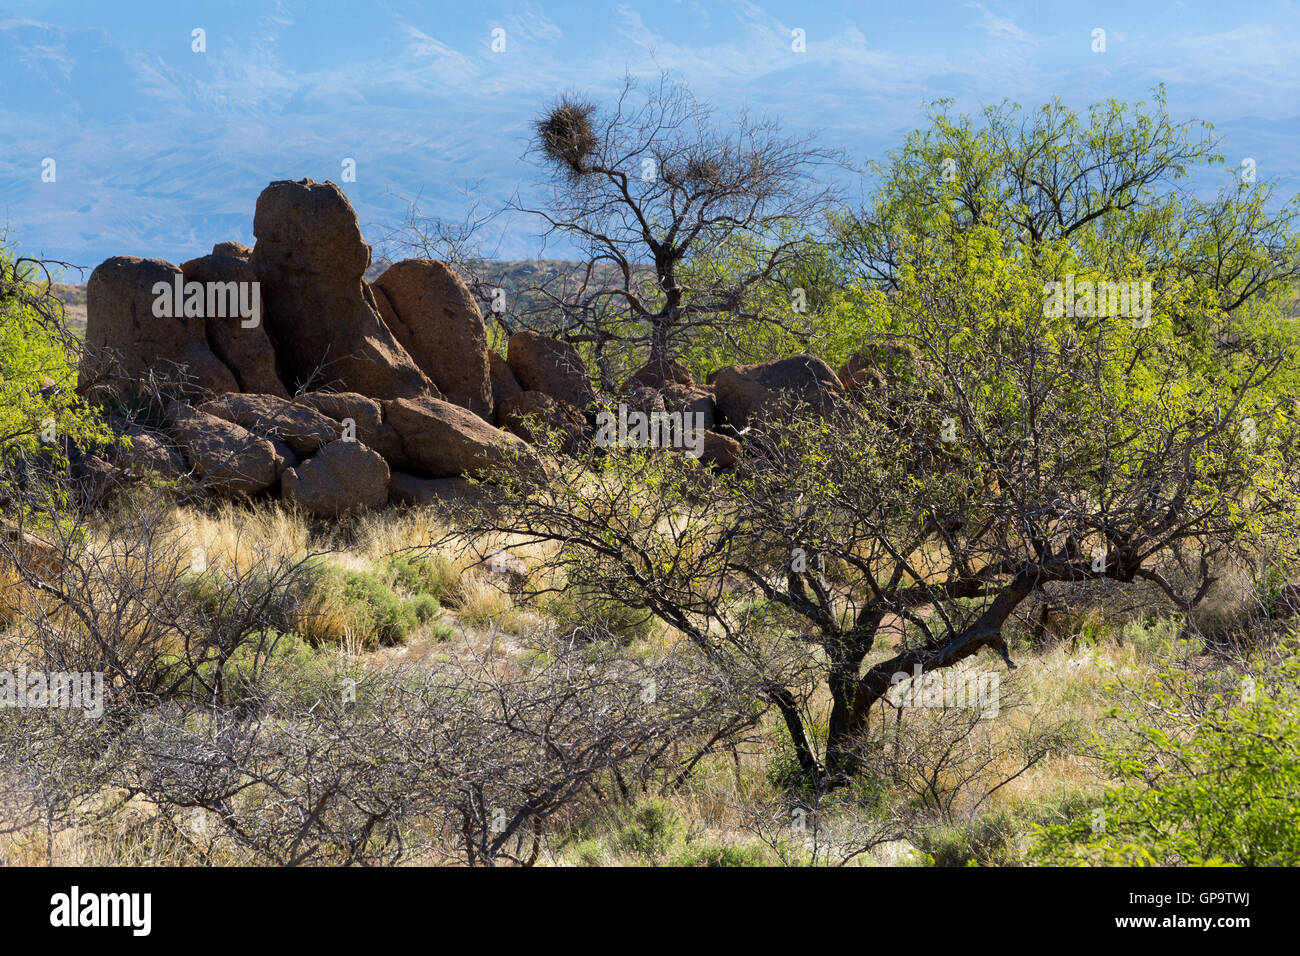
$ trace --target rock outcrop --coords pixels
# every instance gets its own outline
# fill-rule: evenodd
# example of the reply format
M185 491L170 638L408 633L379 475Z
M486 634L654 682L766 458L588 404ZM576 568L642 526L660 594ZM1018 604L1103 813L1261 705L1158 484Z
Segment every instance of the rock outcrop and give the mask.
M483 486L459 477L427 479L399 471L393 471L390 476L389 491L389 501L394 504L421 506L430 505L447 507L461 505L478 505L487 498Z
M251 432L267 439L283 441L299 458L311 456L322 446L341 437L341 427L339 423L311 406L264 394L228 394L198 405L198 410L239 425Z
M316 454L296 467L287 469L282 476L282 492L285 500L294 501L311 514L320 517L334 517L353 511L381 507L388 502L390 470L382 456L358 442L338 440L326 445Z
M121 439L111 446L108 453L109 463L131 475L142 475L151 472L165 478L178 478L186 472L187 466L183 456L172 446L167 434L135 423L113 423Z
M476 303L467 286L445 263L428 259L409 259L392 264L373 284L385 323L420 368L440 390L446 400L471 411L488 421L492 421L493 401L486 328Z
M837 407L837 400L844 397L843 388L837 376L823 360L809 355L801 355L768 363L723 367L709 377L714 389L717 414L720 422L739 432L758 419L781 415L797 404L807 405L815 414L830 415Z
M500 424L499 418L496 417L503 403L520 394L523 390L505 358L494 351L489 351L489 360L490 378L493 397L494 416L493 420Z
M508 344L508 363L522 389L542 392L578 408L586 414L590 413L596 402L596 395L591 386L586 367L576 349L570 344L529 331L521 331L512 336Z
M713 391L709 386L682 385L669 383L660 390L665 410L671 413L689 413L696 417L691 420L700 424L704 429L712 431L716 425L716 409Z
M153 372L185 380L185 391L221 393L241 390L235 375L209 348L203 317L176 315L174 289L183 288L185 277L179 268L165 260L116 255L102 263L92 272L87 287L87 325L85 337L85 354L80 371L80 389L83 393L102 384L117 392L130 391L133 382ZM166 310L174 315L159 315Z
M340 393L310 392L299 396L295 401L313 408L341 425L341 437L354 438L379 453L391 463L402 455L400 436L383 421L383 407L379 402L357 393Z
M643 386L661 390L668 385L676 385L689 386L694 384L691 374L682 364L673 360L650 361L630 377L624 385L624 389L636 386Z
M276 370L276 354L267 335L259 300L251 317L246 317L227 307L224 315L205 315L203 319L207 340L215 355L231 370L242 391L269 394L287 398L288 393ZM232 300L251 304L255 294L260 299L256 275L247 257L212 254L184 262L181 267L187 281L219 284L226 290L224 295L214 296L214 301L225 304Z
M95 269L88 286L86 352L79 388L85 394L104 386L128 402L141 384L152 408L167 407L169 421L159 431L133 423L125 412L114 425L124 438L105 453L110 463L83 454L74 466L88 484L104 479L195 476L210 491L230 496L278 493L323 519L378 505L482 501L485 489L466 480L518 468L540 478L540 461L533 448L543 429L561 432L561 452L580 453L602 406L579 351L571 344L528 330L511 336L505 358L490 349L484 318L469 288L445 262L416 258L391 264L371 285L363 279L372 259L352 205L337 184L307 180L271 182L258 198L253 226L256 247L225 241L179 267L160 259L114 256ZM716 468L732 467L742 452L735 437L751 418L793 399L831 405L843 390L823 362L804 356L775 363L722 369L703 386L677 361L649 362L628 378L614 402L646 415L691 413L691 426L704 429L702 461Z
M559 449L572 455L579 447L586 424L585 416L573 406L538 391L524 391L504 402L498 411L498 423L511 433L532 444L541 444L547 431L557 430L563 434Z
M497 469L510 465L526 464L530 446L513 435L496 429L468 410L438 399L393 399L382 404L384 421L398 436L401 451L391 460L396 467L423 472L432 477L469 476L488 477Z
M293 390L310 384L357 392L380 399L433 395L433 385L380 318L377 306L362 277L371 260L371 249L364 241L352 205L336 184L309 180L272 182L258 198L254 221L255 244L251 262L261 286L267 328L288 385Z
M182 403L175 403L170 410L171 422L170 430L196 473L207 485L226 494L254 495L268 490L280 480L280 459L273 444L242 427Z

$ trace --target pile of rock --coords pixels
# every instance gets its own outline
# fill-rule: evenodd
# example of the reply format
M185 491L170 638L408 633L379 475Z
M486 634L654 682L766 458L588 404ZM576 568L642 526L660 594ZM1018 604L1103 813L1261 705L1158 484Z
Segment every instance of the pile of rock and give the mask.
M353 508L436 500L471 493L466 477L478 477L508 461L529 468L537 421L562 431L571 450L584 441L602 404L573 345L529 331L511 337L505 359L489 349L485 323L470 290L445 263L426 259L398 261L370 284L363 277L372 259L354 210L335 183L271 182L256 202L253 249L234 242L218 243L210 254L178 265L158 259L115 256L94 269L87 290L88 323L80 383L82 393L135 394L149 379L166 379L173 397L158 429L122 423L133 447L115 449L111 464L119 469L193 475L228 495L279 494L317 515L335 515ZM772 364L722 368L701 386L676 362L651 363L630 378L618 400L640 410L696 413L706 429L703 459L717 468L732 465L741 445L720 430L740 432L760 409L786 390L816 405L844 393L834 374L818 359L799 357Z

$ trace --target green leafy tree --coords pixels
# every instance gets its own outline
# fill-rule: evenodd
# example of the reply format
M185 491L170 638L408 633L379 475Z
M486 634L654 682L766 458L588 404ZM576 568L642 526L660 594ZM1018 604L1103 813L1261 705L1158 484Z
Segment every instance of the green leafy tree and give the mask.
M705 480L691 459L638 449L556 461L545 489L514 486L509 508L482 520L480 530L513 532L551 545L552 562L568 581L658 616L713 661L720 674L760 693L779 713L805 773L834 782L853 774L865 723L898 674L947 668L989 649L1011 664L1003 629L1022 603L1054 583L1141 585L1179 611L1196 607L1229 563L1251 561L1258 547L1295 531L1297 484L1292 463L1300 441L1292 389L1297 365L1296 331L1269 308L1267 283L1257 283L1240 312L1240 336L1233 342L1187 333L1186 318L1221 277L1153 283L1140 311L1050 307L1049 282L1112 281L1114 263L1085 254L1097 231L1145 214L1133 200L1198 155L1166 121L1116 109L1096 111L1085 166L1101 179L1066 180L1050 208L1016 199L1027 220L980 213L1009 187L980 174L979 192L932 205L922 190L907 204L913 168L904 162L880 191L892 256L886 281L857 280L826 315L844 320L838 347L869 358L850 379L851 402L827 394L817 411L770 407L766 419L750 423L740 469ZM1028 159L989 155L984 166L1000 169ZM830 699L829 715L817 713L818 686ZM884 633L899 641L886 652Z
M103 441L107 434L99 415L75 395L77 340L67 328L62 305L53 294L49 264L12 255L8 250L0 250L0 468L0 495L4 495L20 458L45 453L56 463L64 460L64 441L88 447Z

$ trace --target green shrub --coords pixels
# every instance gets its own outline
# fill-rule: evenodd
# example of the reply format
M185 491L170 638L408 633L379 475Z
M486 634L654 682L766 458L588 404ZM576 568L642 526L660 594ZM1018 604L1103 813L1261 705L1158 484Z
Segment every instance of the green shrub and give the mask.
M605 848L598 840L592 839L579 840L572 845L570 850L578 865L586 867L596 867L604 865L606 854Z
M403 600L375 573L328 566L319 570L313 589L314 600L301 628L313 643L342 643L349 635L366 649L378 645L393 645L403 642L419 625L420 619L413 604ZM423 609L428 613L427 603Z
M621 820L614 837L614 843L620 851L651 861L660 859L672 845L680 841L685 836L685 825L676 811L663 800L649 798L640 801L620 814Z
M1206 694L1197 673L1171 671L1163 674L1160 688L1136 696L1140 706L1119 718L1127 732L1117 743L1098 743L1115 786L1059 822L1038 828L1031 855L1048 864L1286 866L1300 863L1300 707L1300 662L1293 656L1277 664L1261 666L1253 677L1242 675L1239 684Z
M599 594L588 586L574 585L563 592L562 596L551 602L547 610L559 628L567 631L581 629L597 635L610 635L621 645L625 646L646 640L654 631L655 619L649 612L628 607L620 602Z
M414 595L428 595L443 603L449 603L454 600L460 575L451 561L443 554L427 554L418 556L395 556L384 559L377 567L377 572L401 588Z
M449 640L455 635L455 631L452 625L445 621L440 620L432 623L429 628L429 633L432 638L439 642L444 642Z
M760 867L769 864L763 848L755 846L736 846L701 843L687 844L671 857L667 865L678 867Z
M418 621L422 624L427 623L437 617L441 612L441 606L438 599L428 594L422 594L415 597L410 603Z
M1019 857L1018 842L1023 827L1011 813L1003 811L956 824L925 831L917 839L918 848L931 858L934 866L947 867L1014 865Z
M274 631L264 631L247 636L227 658L221 668L223 696L226 704L246 703L265 697L274 686L289 686L292 691L288 698L281 697L281 701L309 702L315 695L312 689L327 670L318 655L298 636ZM203 700L211 695L218 669L218 659L215 651L209 651L207 657L193 668L193 672L177 691ZM162 655L157 662L165 681L168 674L184 674L192 664L180 655Z

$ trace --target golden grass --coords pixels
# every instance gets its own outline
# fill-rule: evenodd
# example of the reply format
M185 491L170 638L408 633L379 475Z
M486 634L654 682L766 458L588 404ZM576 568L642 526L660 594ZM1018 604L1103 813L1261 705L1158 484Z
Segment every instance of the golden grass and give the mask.
M329 563L356 570L376 572L394 555L421 562L432 591L437 591L452 619L455 637L443 642L422 627L404 646L367 650L351 627L348 613L326 596L316 596L302 625L315 643L335 646L340 654L371 667L417 663L433 667L487 653L509 655L515 649L501 638L542 627L548 621L532 608L521 607L480 563L481 557L503 548L533 568L550 556L549 548L526 546L507 537L473 540L452 536L437 510L419 508L371 512L339 527L315 525L296 510L272 503L249 506L229 504L207 509L180 507L172 513L172 539L183 559L189 548L201 548L208 566L243 571L321 550ZM1067 639L1043 649L1018 653L1017 684L1029 705L978 724L970 746L1012 752L1017 739L1031 730L1040 713L1088 727L1098 726L1113 701L1106 688L1122 673L1149 680L1164 663L1154 642L1107 619L1103 610L1086 607L1069 611L1066 631L1101 635L1097 641L1074 648ZM755 836L744 826L746 809L782 798L768 776L771 758L783 732L773 717L759 730L759 739L731 753L717 753L702 760L685 786L666 795L667 802L686 822L692 840L723 845L755 845ZM39 831L0 838L0 862L17 863L185 865L202 861L193 839L175 837L176 826L159 826L149 808L134 806L108 821L55 835L52 843ZM990 798L979 811L1026 810L1053 801L1067 792L1090 791L1104 785L1089 760L1069 752L1050 756ZM916 849L902 840L879 849L861 862L900 864L916 862ZM829 703L823 687L812 692L810 726L823 724ZM603 864L641 863L600 842L595 852ZM676 634L658 627L638 646L670 646ZM542 860L560 865L577 862L571 851L551 846ZM211 861L223 863L247 862L235 850L217 847ZM940 555L917 555L925 574L943 567ZM91 547L110 549L114 544L101 535ZM7 593L4 569L0 567L0 594ZM998 764L1000 770L1012 767L1010 755ZM1002 667L980 656L981 667ZM882 640L880 655L892 653ZM390 569L386 583L396 585ZM427 546L448 539L436 550Z

